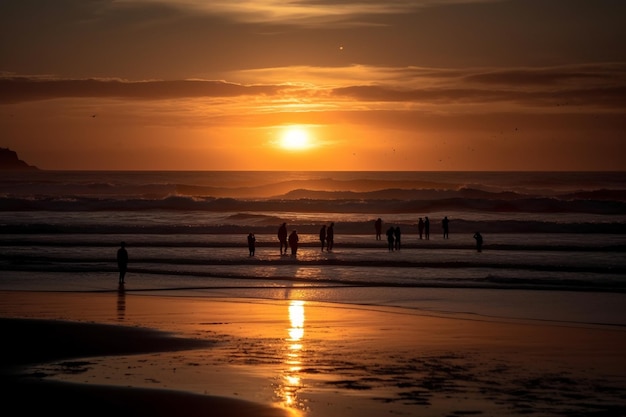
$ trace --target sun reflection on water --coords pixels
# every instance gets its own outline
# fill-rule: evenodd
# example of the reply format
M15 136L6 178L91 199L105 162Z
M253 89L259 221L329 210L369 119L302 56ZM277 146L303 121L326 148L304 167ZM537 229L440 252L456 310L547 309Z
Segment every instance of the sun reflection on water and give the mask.
M276 394L280 397L284 406L297 409L303 409L304 405L298 401L297 393L302 387L302 381L300 375L302 368L302 359L305 315L304 310L305 301L291 300L289 306L289 314L290 326L288 329L288 336L285 340L286 344L286 354L284 362L286 366L281 383L277 390Z

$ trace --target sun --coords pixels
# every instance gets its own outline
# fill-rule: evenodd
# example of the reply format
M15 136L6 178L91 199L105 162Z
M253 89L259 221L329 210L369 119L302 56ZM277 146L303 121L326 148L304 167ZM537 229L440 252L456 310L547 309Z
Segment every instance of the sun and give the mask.
M308 132L303 128L296 126L291 126L286 128L282 134L280 145L283 149L297 151L304 150L308 149L311 145L309 138Z

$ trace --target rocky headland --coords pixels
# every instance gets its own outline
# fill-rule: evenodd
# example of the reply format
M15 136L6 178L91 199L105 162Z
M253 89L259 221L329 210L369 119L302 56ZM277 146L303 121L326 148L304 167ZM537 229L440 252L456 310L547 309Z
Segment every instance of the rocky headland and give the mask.
M37 166L30 165L24 161L19 158L16 152L8 148L0 148L0 170L38 170Z

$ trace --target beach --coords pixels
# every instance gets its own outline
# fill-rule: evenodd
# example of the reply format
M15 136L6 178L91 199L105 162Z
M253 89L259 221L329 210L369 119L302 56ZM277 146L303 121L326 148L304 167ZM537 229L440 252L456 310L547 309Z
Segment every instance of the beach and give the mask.
M115 410L146 415L352 416L408 415L413 416L516 415L619 416L626 415L626 331L620 326L492 318L458 314L447 316L394 307L282 300L165 296L135 292L130 288L125 291L81 292L2 291L0 309L6 342L3 351L3 376L15 405L40 411L55 409L67 415L85 414L80 398L103 415ZM41 400L24 402L25 396Z
M30 416L53 411L67 415L177 415L341 417L418 416L626 416L626 226L625 173L431 172L190 172L44 171L4 175L0 180L0 317L3 327L2 382L10 407ZM299 237L297 255L280 254L277 230L282 223ZM116 252L123 245L128 253L126 284L121 288ZM318 231L334 223L334 248L322 248ZM384 231L401 229L401 238L391 251ZM430 220L430 233L419 234L418 219ZM382 218L383 239L375 239L374 221ZM257 242L251 257L246 238L253 232ZM480 252L473 237L478 230L485 239ZM449 218L449 235L443 236L441 220Z

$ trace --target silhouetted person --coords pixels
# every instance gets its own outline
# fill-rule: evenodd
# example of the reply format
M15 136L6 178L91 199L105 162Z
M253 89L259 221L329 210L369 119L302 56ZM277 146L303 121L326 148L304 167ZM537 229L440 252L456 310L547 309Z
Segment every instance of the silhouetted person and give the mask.
M418 223L418 228L419 238L421 241L424 231L424 227L425 227L423 219L420 216Z
M292 231L288 238L288 242L291 249L291 254L295 256L297 253L299 237L298 236L296 230L295 230L293 231Z
M449 230L449 220L446 215L442 221L443 237L445 239L446 239L450 236L448 236Z
M429 219L426 215L424 222L424 235L426 240L429 240L429 237L430 223Z
M480 232L476 232L473 237L476 241L476 246L477 252L482 252L483 238Z
M333 250L334 242L334 223L331 223L328 227L326 232L327 250L329 252Z
M247 238L247 239L249 251L249 256L254 256L255 254L256 239L254 234L250 232Z
M383 219L379 218L375 221L375 228L376 236L376 240L381 240L382 226L382 220Z
M397 226L394 231L395 245L395 250L400 250L401 246L401 231L399 226Z
M288 235L287 230L286 223L284 223L279 227L277 235L280 243L280 250L281 256L283 253L283 247L284 249L284 254L288 253L287 252L288 245L287 240Z
M120 285L125 283L125 275L127 271L128 261L128 253L126 249L126 244L123 240L120 244L120 247L117 252L117 261L119 273L119 278L118 282Z
M394 249L394 240L395 230L393 226L391 226L386 232L387 239L388 243L388 249L389 251L393 251Z
M326 237L326 225L323 225L320 230L319 233L319 239L321 243L321 251L323 252L325 247Z

